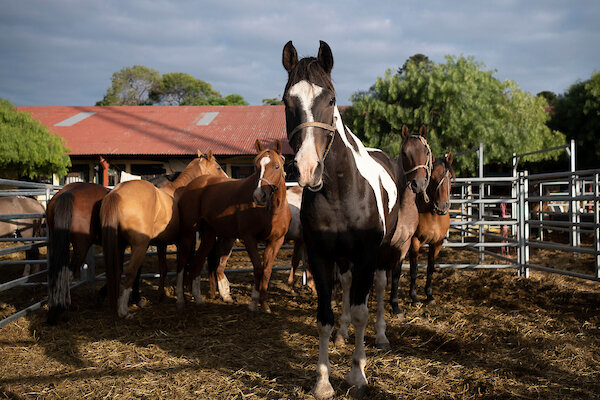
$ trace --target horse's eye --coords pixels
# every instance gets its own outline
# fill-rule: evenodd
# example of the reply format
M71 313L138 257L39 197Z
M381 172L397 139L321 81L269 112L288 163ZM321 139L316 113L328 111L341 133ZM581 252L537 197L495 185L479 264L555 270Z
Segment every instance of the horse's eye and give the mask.
M331 106L335 105L335 99L336 101L335 97L332 97L329 104Z
M275 169L279 169L279 165L277 165L276 164Z

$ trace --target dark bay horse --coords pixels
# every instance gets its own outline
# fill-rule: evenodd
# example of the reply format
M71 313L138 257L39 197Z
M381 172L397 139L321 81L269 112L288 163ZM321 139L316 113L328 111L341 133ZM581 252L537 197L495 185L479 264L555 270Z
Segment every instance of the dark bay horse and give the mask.
M430 202L426 202L423 196L417 196L417 204L419 211L419 220L418 227L412 239L410 249L410 295L413 305L419 303L416 292L416 283L418 264L417 260L420 247L424 244L429 244L427 272L425 291L427 296L426 304L436 303L432 294L432 277L435 266L435 261L441 249L450 225L450 219L449 214L451 182L455 177L452 166L453 156L451 152L445 157L437 159L434 163L430 182L427 189Z
M433 159L431 151L426 139L426 127L422 126L418 134L410 134L405 124L401 131L402 142L401 149L398 159L394 160L387 154L381 150L369 149L369 153L375 158L388 165L397 165L398 169L395 173L397 177L399 198L398 215L397 223L389 246L384 247L380 252L387 252L380 256L390 260L390 264L379 264L375 273L374 283L377 297L376 340L376 345L387 350L391 347L385 333L386 327L385 319L384 294L387 283L387 273L392 275L392 290L390 298L393 310L397 313L401 312L398 304L397 289L402 262L410 248L410 241L417 228L419 220L419 214L416 202L416 194L425 192L430 179ZM335 341L336 345L342 345L348 337L348 329L350 321L350 311L349 294L352 278L349 272L341 276L343 295L341 323Z
M283 158L281 154L281 142L277 140L275 149L264 149L257 139L256 146L258 153L255 159L255 173L244 179L232 179L219 177L205 176L196 179L187 186L181 196L179 207L181 239L178 249L178 273L177 288L178 306L182 307L184 303L183 288L183 268L191 251L196 231L201 232L201 242L192 264L192 292L197 303L202 303L200 288L200 271L209 252L215 243L217 236L231 240L239 238L243 241L254 268L254 283L251 302L249 308L254 311L259 303L265 312L271 312L266 298L267 290L274 260L283 242L291 219L289 207L286 198L285 176ZM258 241L265 241L266 245L262 262L258 251ZM222 269L217 274L217 279L221 281Z
M317 57L299 58L291 41L284 46L282 59L288 78L283 97L285 105L287 137L295 153L295 163L299 172L299 185L304 187L301 216L309 263L315 282L318 296L317 323L319 335L319 359L317 365L317 380L312 393L318 398L329 398L335 394L329 379L329 342L334 324L334 315L331 307L332 289L334 278L334 264L338 265L342 273L350 271L352 277L349 294L351 317L355 332L355 346L351 371L345 380L360 389L368 383L365 374L366 356L364 346L364 334L368 318L367 298L377 269L387 270L392 261L389 249L397 224L399 207L397 163L393 160L374 157L343 123L336 103L335 92L330 75L333 65L333 56L329 46L321 40Z
M56 324L63 311L67 309L70 302L70 278L84 262L86 255L93 244L101 245L101 228L99 214L101 202L110 189L98 184L79 182L75 182L66 185L54 195L48 204L46 213L49 232L49 252L50 256L48 269L49 295L48 301L49 309L47 320L48 324ZM168 175L162 175L148 181L160 188L177 177L179 172ZM140 302L139 281L138 277L133 287L133 300L136 304ZM159 265L166 265L166 249L160 252ZM100 297L105 296L106 286L101 290ZM164 297L164 289L159 291L159 297ZM70 244L72 248L72 256L69 251Z
M53 196L48 204L46 215L49 233L48 300L49 309L47 320L48 324L56 324L63 311L67 309L71 302L70 295L70 289L71 275L83 264L89 249L94 243L100 244L100 234L99 213L101 201L110 190L99 184L76 182L66 185ZM72 243L73 253L70 257L69 247Z
M226 176L210 151L206 156L199 152L199 157L193 160L173 182L169 182L159 189L147 181L137 180L120 183L104 197L100 210L100 218L102 229L102 240L107 277L107 291L110 307L122 317L130 317L128 310L129 297L132 291L132 285L150 244L156 244L160 261L167 244L175 243L179 237L179 210L177 204L183 188L196 177L203 175ZM127 244L131 245L131 258L129 264L123 269L123 255ZM166 264L160 266L161 272L160 288L164 288L164 276L166 276ZM122 291L119 296L120 271L124 271L125 279Z
M15 218L3 218L0 221L0 237L16 237L14 238L38 237L42 236L43 217ZM23 196L4 196L0 198L0 215L5 214L44 214L46 209L36 200L32 198ZM27 260L39 259L39 250L37 246L25 252ZM24 269L23 276L29 275L31 268L30 264L26 264ZM34 264L33 272L39 271L39 264Z

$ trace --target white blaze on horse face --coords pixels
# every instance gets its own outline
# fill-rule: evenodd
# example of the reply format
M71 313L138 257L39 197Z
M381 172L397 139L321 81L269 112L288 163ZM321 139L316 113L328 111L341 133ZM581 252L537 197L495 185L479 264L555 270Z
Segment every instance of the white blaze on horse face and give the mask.
M260 174L257 186L257 190L261 188L261 183L264 176L266 166L271 162L271 160L269 156L267 155L260 160Z
M319 158L316 149L314 131L313 127L306 128L306 136L295 158L300 175L299 183L302 187L313 183L313 179L314 172L318 164ZM305 81L300 81L291 87L288 92L290 96L296 98L300 103L306 118L305 122L314 122L314 117L312 113L312 108L314 101L321 93L323 88ZM320 182L314 182L317 186Z
M344 143L348 148L353 156L359 173L365 178L374 191L376 202L383 228L384 236L386 232L385 213L382 193L379 187L382 185L388 196L388 214L392 210L397 200L397 189L396 184L384 168L373 158L368 153L367 149L357 137L348 129L346 129L349 135L351 135L358 149L358 152L354 150L353 146L349 143L345 134L340 135ZM334 112L336 118L336 130L341 133L346 131L338 109L336 105Z

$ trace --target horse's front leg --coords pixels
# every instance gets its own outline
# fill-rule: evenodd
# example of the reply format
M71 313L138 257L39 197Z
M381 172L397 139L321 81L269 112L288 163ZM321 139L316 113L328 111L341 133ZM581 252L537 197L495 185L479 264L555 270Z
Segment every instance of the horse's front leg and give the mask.
M352 272L349 266L349 263L342 263L338 262L338 266L340 271L340 280L342 288L342 313L340 319L340 327L336 335L334 342L336 346L340 346L344 345L349 336L348 330L351 322L350 305L350 290L352 282Z
M224 302L229 303L233 303L230 293L230 284L224 272L228 260L231 255L233 246L235 239L231 238L220 237L217 241L214 250L214 260L209 259L210 283L210 293L211 297L215 297L215 286L217 287L220 295Z
M426 299L426 304L435 304L435 300L432 294L432 281L433 275L435 268L435 261L442 247L443 242L434 244L430 243L429 247L427 273L425 290L427 298Z
M262 279L263 268L257 246L257 241L253 237L243 238L244 245L253 265L254 284L252 290L251 301L249 305L250 311L256 311L260 300L260 295L259 291L260 283Z
M191 274L190 279L192 283L192 293L197 304L201 304L204 302L201 295L201 277L200 277L202 269L208 255L216 243L216 234L207 226L202 233L200 246L193 259L193 264L190 269Z
M195 242L195 237L196 233L195 230L186 230L185 228L181 227L179 242L177 245L177 281L176 286L177 304L177 308L182 309L185 303L184 288L184 280L185 268L189 261L193 257Z
M334 325L334 316L331 304L333 285L333 275L334 263L315 255L309 259L318 297L317 320L317 326L319 337L319 355L316 369L317 375L316 383L312 391L316 399L327 399L333 397L335 393L329 379L330 374L329 349L329 343Z
M376 328L376 346L379 348L387 351L391 349L389 341L386 336L385 307L384 297L387 284L387 274L385 269L378 269L375 273L375 277L374 282L377 299L377 314L375 326Z
M410 284L409 295L412 301L412 305L418 305L419 302L416 291L416 282L418 271L418 254L420 247L419 241L414 237L409 251L410 265Z
M264 251L264 260L263 265L262 278L259 283L259 287L258 287L260 303L266 313L270 313L271 311L267 301L267 292L274 262L276 256L284 241L284 235L274 240L267 242Z

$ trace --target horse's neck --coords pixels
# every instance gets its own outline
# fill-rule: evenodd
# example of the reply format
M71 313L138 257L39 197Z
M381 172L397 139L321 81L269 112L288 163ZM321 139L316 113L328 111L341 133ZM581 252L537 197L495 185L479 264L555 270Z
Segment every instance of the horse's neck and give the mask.
M187 169L184 169L181 173L173 182L168 182L160 189L174 197L177 190L189 184L192 180L203 174L197 173L194 168L194 173Z

